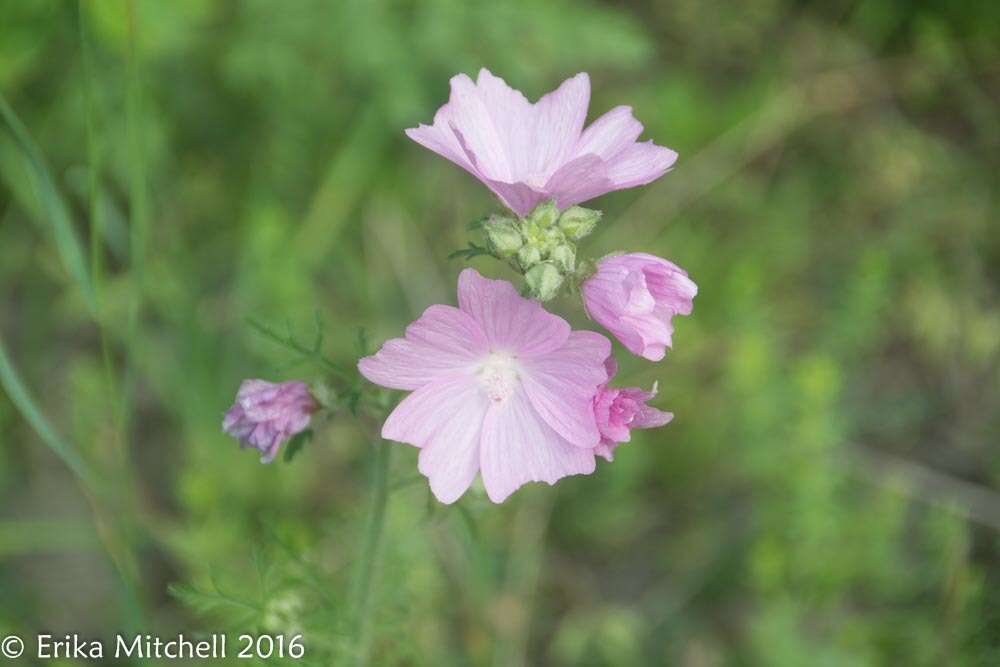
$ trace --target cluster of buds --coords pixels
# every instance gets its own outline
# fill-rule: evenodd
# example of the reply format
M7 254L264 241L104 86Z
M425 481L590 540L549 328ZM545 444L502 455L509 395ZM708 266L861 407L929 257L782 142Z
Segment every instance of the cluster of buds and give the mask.
M591 233L602 216L601 212L574 205L560 212L554 201L549 200L538 205L524 219L492 214L483 226L491 254L507 262L524 277L530 296L538 301L547 301L555 297L569 278L576 276L578 269L575 243Z

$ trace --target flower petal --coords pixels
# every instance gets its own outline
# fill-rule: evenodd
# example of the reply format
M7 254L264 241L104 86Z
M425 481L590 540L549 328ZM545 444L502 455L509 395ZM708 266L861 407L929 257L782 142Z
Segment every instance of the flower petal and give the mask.
M528 171L514 174L516 180L544 175L546 179L571 158L584 125L590 98L590 81L587 73L581 72L561 84L558 89L543 96L536 104L534 110L535 117L531 145L525 147L531 157Z
M514 182L515 177L510 163L506 132L502 131L495 119L496 110L491 110L476 84L467 75L461 74L451 78L451 96L449 100L449 110L448 121L451 128L460 131L462 140L476 158L476 167L484 177Z
M482 417L490 402L480 390L475 376L463 372L438 378L421 387L403 399L390 414L383 425L381 433L383 438L413 445L421 448L436 440L439 435L447 435L457 440L468 440L473 432L478 432L482 422Z
M405 337L388 340L375 355L363 358L358 363L358 367L363 376L377 384L395 389L414 390L444 374L468 368L488 350L488 342L481 328L470 315L457 308L444 305L432 305L415 321L407 327Z
M534 107L521 92L508 85L505 80L491 73L488 69L483 68L479 71L476 83L477 91L487 109L494 124L505 145L512 180L517 180L518 175L527 173L532 150L532 141L531 130L535 117Z
M594 451L573 446L558 435L536 413L524 392L516 391L503 403L495 405L487 412L483 425L480 453L481 473L488 497L495 503L502 502L519 487L530 481L542 481L552 484L566 475L592 473L595 468Z
M545 354L562 346L570 335L570 326L565 320L544 310L540 304L520 296L508 281L484 279L475 269L467 268L460 275L458 285L458 299L461 310L469 314L483 330L491 350L508 352L524 358Z
M578 157L588 154L599 156L603 160L609 160L614 157L633 144L642 132L643 126L632 114L632 108L628 106L618 106L605 113L584 130L575 147L574 155Z
M436 124L432 126L421 124L415 128L407 128L404 133L414 141L449 160L478 177L478 173L468 159L463 148L448 126L446 124L444 130Z
M455 396L439 396L441 402L451 406L452 414L445 415L440 410L434 418L441 421L440 426L420 452L418 459L418 470L429 479L431 490L440 502L449 504L457 500L469 487L479 470L481 433L485 415L490 404L474 384L465 383L459 387L441 388L445 392ZM460 404L455 406L452 400L461 400Z
M677 153L671 149L655 145L650 141L631 145L607 162L608 176L615 184L616 189L630 188L646 184L662 176L675 162L677 158Z
M558 208L564 209L574 204L587 201L615 189L615 184L608 178L606 165L602 159L595 155L589 154L574 159L557 170L545 185L545 191L555 198Z
M594 415L594 398L600 386L609 380L604 363L611 353L611 343L605 336L589 331L573 331L563 347L540 358L524 362L523 387L533 407L546 423L566 440L579 447L595 447L600 441L601 437Z

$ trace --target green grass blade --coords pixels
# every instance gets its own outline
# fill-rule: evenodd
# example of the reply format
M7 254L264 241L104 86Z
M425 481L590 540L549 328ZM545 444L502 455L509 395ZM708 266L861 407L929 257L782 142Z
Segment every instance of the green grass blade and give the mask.
M69 211L57 188L41 152L25 126L4 97L0 93L0 120L4 129L9 133L28 165L33 185L42 206L43 213L50 223L53 238L62 261L71 276L82 291L90 313L96 317L97 311L96 295L87 269L85 253L74 229Z
M8 395L11 401L23 417L28 422L43 441L71 470L88 490L96 490L94 483L96 478L90 468L75 449L52 425L42 412L21 379L7 353L2 340L0 340L0 384Z

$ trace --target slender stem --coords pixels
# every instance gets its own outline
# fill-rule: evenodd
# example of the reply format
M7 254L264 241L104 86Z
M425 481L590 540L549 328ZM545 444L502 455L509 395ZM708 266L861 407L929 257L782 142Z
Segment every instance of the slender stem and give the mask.
M358 566L355 590L355 601L356 665L367 665L370 651L372 618L374 609L371 601L375 576L386 516L386 510L390 488L388 482L392 445L380 439L373 447L373 468L371 476L370 507Z

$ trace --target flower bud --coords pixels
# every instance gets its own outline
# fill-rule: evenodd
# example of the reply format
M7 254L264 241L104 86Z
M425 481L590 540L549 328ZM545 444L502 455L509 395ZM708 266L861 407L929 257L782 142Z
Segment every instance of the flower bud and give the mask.
M559 212L554 200L548 200L538 205L527 217L528 223L540 229L545 229L554 226L559 218Z
M682 269L665 259L644 253L631 253L604 257L599 261L596 272L584 281L581 287L585 308L589 316L614 334L632 353L652 361L658 361L664 358L667 347L671 347L673 330L672 317L676 315L688 315L692 312L693 300L697 293L697 286Z
M301 381L291 381L280 383L272 383L257 379L244 380L239 388L234 405L225 413L222 430L238 439L243 447L254 447L262 453L261 462L268 463L273 460L282 444L303 431L308 427L312 413L316 412L320 406L310 392L308 385Z
M557 246L550 252L549 257L556 265L563 275L569 275L573 274L575 267L575 249L573 245L569 244L562 244Z
M491 216L484 226L485 232L492 250L501 258L508 258L514 256L523 245L523 240L516 221L512 219L498 216Z
M542 260L542 255L540 250L535 244L522 246L517 252L518 261L523 271L526 271L538 263Z
M532 297L540 301L548 301L557 295L562 285L564 278L557 267L551 262L546 261L535 265L525 274L525 279Z
M564 211L560 217L558 223L560 229L572 240L578 240L590 234L602 216L602 212L574 205Z

